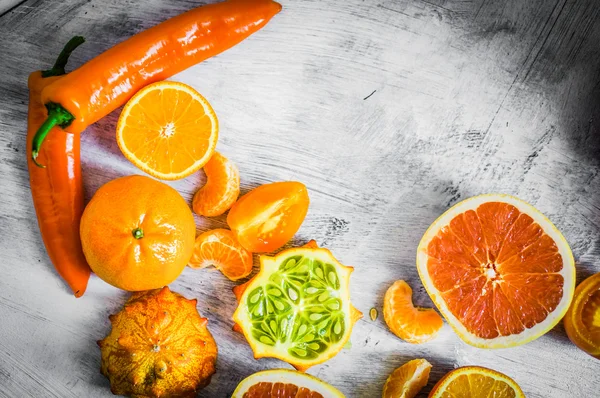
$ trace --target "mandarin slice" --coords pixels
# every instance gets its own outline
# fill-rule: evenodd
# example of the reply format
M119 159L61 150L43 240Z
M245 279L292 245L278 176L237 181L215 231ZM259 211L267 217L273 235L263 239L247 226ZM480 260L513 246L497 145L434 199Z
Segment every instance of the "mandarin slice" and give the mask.
M418 308L413 305L412 298L412 289L403 279L395 282L386 292L384 299L384 304L383 311L385 322L393 333L400 338L410 343L417 344L429 341L436 337L443 325L443 321L440 315L434 309Z
M392 372L384 384L382 398L414 398L419 392L427 384L432 366L426 359L415 359L406 363Z
M213 266L218 269L229 279L234 281L248 276L252 272L253 264L252 253L249 252L240 245L231 231L224 229L215 229L203 233L196 238L193 254L187 266L193 268L203 268Z
M227 211L236 201L240 192L240 178L237 166L231 161L216 151L211 158L203 168L207 178L206 184L196 192L193 198L192 207L195 213L207 217L213 217L221 215Z

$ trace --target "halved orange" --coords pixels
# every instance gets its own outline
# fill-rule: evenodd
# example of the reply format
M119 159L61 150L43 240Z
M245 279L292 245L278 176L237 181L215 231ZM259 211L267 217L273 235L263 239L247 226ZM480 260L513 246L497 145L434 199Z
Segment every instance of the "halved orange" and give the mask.
M408 284L402 280L398 280L386 292L384 299L384 304L383 311L385 322L393 333L407 342L416 344L426 342L436 337L443 325L443 321L440 315L433 309L414 307L412 300L412 290Z
M574 260L568 244L562 235L548 219L532 206L516 198L506 195L493 194L478 196L461 202L450 209L432 224L420 242L417 255L417 268L425 288L442 314L460 337L466 342L477 347L490 348L510 347L526 343L539 337L555 326L565 314L572 299L575 282L575 271Z
M195 213L207 217L213 217L218 216L226 212L236 201L240 192L240 178L237 166L231 161L216 151L203 169L207 178L207 182L193 197L192 207Z
M392 372L386 381L383 390L383 398L414 398L419 392L427 384L432 366L426 359L415 359L406 363Z
M190 86L178 82L162 81L147 86L134 95L124 107L117 124L117 142L124 156L143 171L159 179L168 180L181 179L197 171L205 165L213 154L218 138L218 121L215 113L206 99Z
M600 272L589 277L577 286L574 299L572 304L564 318L564 323L567 334L571 341L581 349L596 358L600 359Z
M433 388L428 397L431 398L447 398L451 397L472 398L490 397L499 398L525 398L525 396L516 382L509 377L499 372L486 368L475 366L457 368L450 372L441 379Z
M221 271L225 276L231 280L237 280L246 277L251 273L253 265L252 253L249 252L240 245L231 231L224 229L215 229L203 233L196 238L193 255L188 264L192 268L203 268L213 266Z

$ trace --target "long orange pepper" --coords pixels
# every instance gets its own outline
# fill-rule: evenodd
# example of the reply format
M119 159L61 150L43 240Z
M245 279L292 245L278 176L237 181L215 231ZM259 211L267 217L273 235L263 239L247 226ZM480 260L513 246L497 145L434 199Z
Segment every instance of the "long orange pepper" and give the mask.
M81 216L84 208L80 161L80 135L68 133L58 127L54 127L46 143L47 151L40 157L46 168L36 167L31 156L31 145L37 130L47 117L47 111L40 99L41 92L46 87L64 78L64 68L71 52L84 41L82 37L74 37L65 47L53 68L46 71L37 71L30 74L28 81L30 95L28 117L27 152L31 191L41 233L47 252L59 275L66 281L76 297L82 296L86 289L91 271L82 252L79 230Z
M211 4L194 9L168 20L154 27L135 35L98 56L63 78L47 86L42 92L42 101L48 109L49 114L47 119L39 130L33 142L32 157L36 158L43 140L53 126L57 125L72 133L81 133L84 129L124 104L139 90L147 85L167 78L230 48L261 28L276 14L281 10L281 5L271 0L229 0L221 3Z

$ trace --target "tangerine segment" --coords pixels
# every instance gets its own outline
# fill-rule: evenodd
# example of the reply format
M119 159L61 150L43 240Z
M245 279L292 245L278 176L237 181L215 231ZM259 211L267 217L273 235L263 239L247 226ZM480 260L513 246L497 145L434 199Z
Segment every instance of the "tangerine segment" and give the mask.
M248 377L241 382L233 393L232 398L344 398L343 394L333 387L317 378L300 372L290 370L278 369L258 372Z
M504 195L482 195L459 203L441 216L427 231L420 243L417 256L417 266L424 285L440 311L463 340L470 344L486 348L513 346L535 339L553 327L567 310L573 294L575 276L573 259L569 246L554 225L533 207L515 198Z
M475 366L457 368L450 372L441 379L433 388L428 397L431 398L452 398L456 397L467 398L494 397L495 398L525 398L525 396L516 382L509 377L499 372L486 368Z
M226 212L236 201L240 192L240 178L238 169L236 165L228 159L216 151L203 169L207 178L206 184L194 195L192 205L194 212L200 215L208 217L213 217L218 216Z
M426 359L415 359L406 363L392 372L386 381L383 390L383 398L414 398L422 388L426 386L428 381L430 372L432 366Z
M253 350L256 358L273 357L286 361L298 369L303 371L314 365L325 361L338 353L349 339L353 324L363 315L351 306L349 294L349 278L353 268L341 265L327 249L297 248L283 251L274 257L261 256L261 271L243 289L239 299L239 305L234 314L234 321L242 331Z
M596 358L600 359L600 272L589 277L577 286L573 303L565 316L564 323L566 331L571 341L581 349Z
M222 272L225 276L231 280L237 280L246 277L251 273L253 265L252 253L249 252L240 245L231 231L223 229L215 229L203 233L196 238L193 254L188 264L192 268L204 268L213 265Z
M157 178L171 180L183 178L202 168L212 156L218 139L218 122L214 111L206 99L190 86L176 82L161 81L147 86L136 94L124 107L117 124L117 142L125 157L142 170Z
M394 334L407 342L417 344L426 342L436 337L443 325L443 321L440 315L432 309L418 308L414 307L412 300L412 290L408 284L403 280L399 280L394 283L386 292L384 299L384 305L383 310L385 322Z

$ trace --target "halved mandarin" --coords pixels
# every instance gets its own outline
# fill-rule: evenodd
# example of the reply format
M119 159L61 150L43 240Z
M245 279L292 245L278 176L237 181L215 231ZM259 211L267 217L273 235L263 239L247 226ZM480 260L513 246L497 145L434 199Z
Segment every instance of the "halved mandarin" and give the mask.
M218 121L215 113L206 99L191 87L182 83L167 81L162 81L148 85L131 98L122 110L117 126L117 142L124 156L140 169L156 178L167 180L181 179L197 171L207 163L213 154L218 138Z
M564 319L564 323L567 334L572 342L584 351L596 358L600 359L600 272L589 277L577 286L573 302Z
M226 212L236 201L240 192L240 176L237 166L231 161L216 151L203 169L207 178L207 182L201 189L197 191L193 198L192 207L195 213L207 217L213 217L218 216Z
M188 266L192 268L204 268L212 266L218 269L229 279L234 281L245 277L251 273L253 266L253 262L252 253L249 252L240 245L231 231L224 229L217 229L204 232L196 238L193 255L189 261Z
M518 199L505 195L492 194L479 196L460 202L445 213L432 224L420 242L417 255L417 267L422 281L428 293L442 314L460 337L469 344L484 348L497 348L514 346L526 343L539 337L555 326L565 314L571 302L575 281L574 259L568 244L562 235L548 219L532 206Z
M419 308L414 306L412 300L412 290L408 284L402 280L398 280L385 292L383 312L386 324L395 335L410 343L417 344L426 342L436 337L443 325L443 321L441 317L434 309L428 308Z

